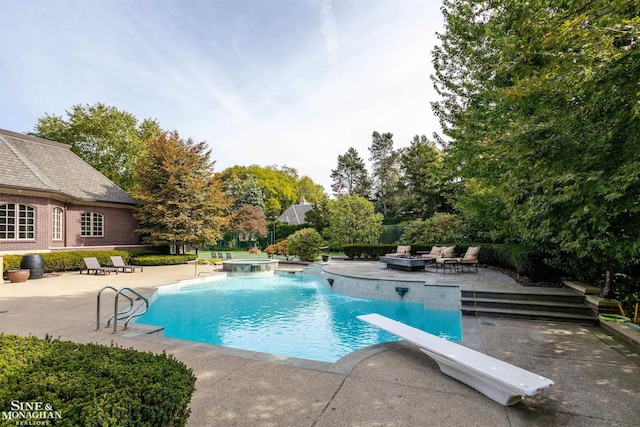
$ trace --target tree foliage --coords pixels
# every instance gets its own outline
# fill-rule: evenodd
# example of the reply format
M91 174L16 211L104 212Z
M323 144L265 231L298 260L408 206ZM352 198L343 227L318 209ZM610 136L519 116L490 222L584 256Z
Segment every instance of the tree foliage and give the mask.
M393 133L385 133L381 134L374 130L372 137L372 141L369 149L372 165L373 195L378 211L383 213L384 216L392 215L398 212L394 209L398 208L397 198L398 194L397 189L397 185L400 177L399 154L393 147Z
M460 234L463 227L463 222L457 215L448 213L437 213L425 220L418 220L410 222L404 229L400 241L416 244L438 244L455 243L461 238Z
M435 83L442 100L433 104L447 138L449 159L465 180L474 179L476 187L487 187L490 197L499 197L504 206L513 238L535 243L563 260L565 267L573 263L575 272L595 274L610 269L621 270L640 260L640 4L624 0L564 1L502 1L444 0L445 32L440 35L441 45L434 50Z
M402 176L399 184L404 194L403 201L403 209L424 220L439 211L450 211L449 197L454 189L444 164L444 155L434 142L430 141L424 136L415 135L409 146L401 150L399 158Z
M140 232L146 242L153 244L165 244L190 245L196 248L203 244L213 242L222 238L222 231L227 224L226 210L230 204L222 190L222 183L214 177L210 160L210 151L206 151L206 142L195 143L191 139L185 140L181 139L177 132L156 134L147 144L147 156L137 164L136 169L139 179L139 187L135 194L139 204L136 215L140 222Z
M367 171L364 161L353 147L350 147L344 155L338 155L337 162L337 167L331 171L331 179L333 180L332 189L337 198L343 194L348 195L356 195L368 199L371 197L372 184Z
M296 256L303 261L312 262L320 255L322 245L323 247L324 242L321 235L314 228L306 228L298 231L288 237L287 240L288 254Z
M279 167L274 166L264 167L253 165L251 166L233 166L222 171L220 177L224 184L225 191L234 199L241 200L246 196L248 187L255 184L260 190L264 198L264 211L267 218L272 220L278 217L288 206L299 202L302 196L310 203L318 203L327 197L321 185L315 184L308 176L299 177L296 170L287 166Z
M146 148L145 141L161 130L156 120L146 119L141 123L131 114L99 103L93 105L75 105L66 113L67 117L45 114L35 125L33 135L71 145L72 151L124 190L131 190L135 187L136 177L134 173L136 163L145 156Z
M345 244L360 243L358 244L377 243L381 232L383 215L375 212L373 203L359 196L343 196L335 200L331 200L329 203L328 227L324 228L324 234L334 248Z
M267 232L267 225L263 210L253 205L246 204L239 207L233 214L230 220L229 226L229 230L238 233L243 240L250 240L266 236Z

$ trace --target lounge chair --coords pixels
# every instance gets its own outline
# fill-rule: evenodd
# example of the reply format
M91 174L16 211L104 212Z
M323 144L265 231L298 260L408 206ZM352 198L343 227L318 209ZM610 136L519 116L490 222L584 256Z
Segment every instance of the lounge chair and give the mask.
M217 258L221 259L219 260L224 260L224 257L223 253L219 252L217 252Z
M554 381L516 366L431 334L375 313L358 316L359 319L398 336L419 347L421 351L435 360L442 372L470 386L495 401L505 406L513 405L521 401L524 396L533 396L554 385Z
M436 266L436 273L441 266L443 268L443 272L446 272L447 267L452 270L457 268L457 262L454 256L455 246L443 246L440 256L436 258L435 262Z
M422 258L435 261L437 258L441 257L442 251L443 246L433 246L428 254L424 254L423 253Z
M232 257L231 253L227 253L229 252L225 253L226 260L231 260L232 258Z
M142 273L144 267L140 266L136 266L125 264L121 256L111 256L110 258L112 262L113 266L116 270L120 270L120 268L122 272L127 272L125 271L129 270L129 272L135 272L135 268L140 268Z
M398 245L395 253L391 253L384 255L387 256L410 256L411 246L405 245Z
M117 274L118 272L116 268L112 267L104 267L99 264L98 260L95 257L83 258L86 268L87 274L89 274L92 270L96 276L98 273L103 274L114 272ZM80 275L84 270L86 269L80 269Z
M465 254L462 258L456 258L456 265L462 268L466 265L469 271L471 266L475 266L475 270L477 271L478 263L478 258L480 247L474 246L470 246L467 250Z

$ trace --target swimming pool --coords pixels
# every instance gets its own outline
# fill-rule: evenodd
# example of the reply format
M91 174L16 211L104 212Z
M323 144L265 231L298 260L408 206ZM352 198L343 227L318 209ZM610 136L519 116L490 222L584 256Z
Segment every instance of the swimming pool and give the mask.
M294 274L254 277L242 276L229 278L209 284L160 288L147 313L135 320L139 323L164 326L164 336L247 350L333 363L350 352L372 345L399 339L395 336L358 320L355 316L375 312L453 341L461 341L460 311L426 310L423 304L382 300L373 300L351 297L328 289L318 283L315 275Z

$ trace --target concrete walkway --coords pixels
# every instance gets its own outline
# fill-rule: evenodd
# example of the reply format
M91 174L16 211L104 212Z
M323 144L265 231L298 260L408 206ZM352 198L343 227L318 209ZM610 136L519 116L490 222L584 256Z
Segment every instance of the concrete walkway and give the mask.
M599 327L543 322L527 322L496 318L463 317L463 344L552 379L557 383L553 388L511 407L504 407L440 372L436 364L416 348L404 342L384 344L353 353L335 364L329 364L267 355L147 335L135 329L114 334L108 329L95 330L97 291L104 285L132 287L150 296L154 286L194 278L194 264L166 267L148 267L142 272L100 276L68 273L22 283L0 284L0 332L20 335L51 336L65 340L119 345L145 351L168 352L191 367L197 377L196 388L191 404L190 426L575 426L640 426L640 353ZM462 280L468 285L518 287L514 282L502 275L485 270L478 273L449 274L431 278L439 280ZM380 275L378 263L358 263L354 268ZM212 272L212 267L199 266L198 272ZM484 281L495 274L494 280Z

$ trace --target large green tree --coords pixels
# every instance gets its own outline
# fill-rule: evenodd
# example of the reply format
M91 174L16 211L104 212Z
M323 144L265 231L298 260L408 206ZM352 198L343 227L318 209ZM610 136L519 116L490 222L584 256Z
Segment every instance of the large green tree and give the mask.
M514 237L532 242L554 254L576 273L596 276L608 270L621 271L640 259L640 4L626 0L565 1L555 0L501 1L444 0L445 32L440 35L441 45L434 50L435 83L442 99L433 104L447 139L450 158L466 180L472 178L491 189L491 197L499 196L504 204Z
M372 135L372 141L369 148L370 156L369 160L373 163L372 164L373 194L378 211L385 216L396 214L399 207L397 187L400 177L399 153L393 149L393 134L374 131Z
M139 186L135 194L139 204L136 215L140 222L140 232L146 242L153 244L174 244L178 246L187 245L197 248L201 245L213 242L222 238L222 232L227 225L226 210L230 204L222 189L222 183L215 178L212 170L213 164L210 160L210 153L205 142L196 143L190 139L182 140L177 132L156 134L147 144L147 156L137 164L136 169L139 178Z
M333 247L338 247L347 244L359 243L360 244L373 244L377 243L381 232L383 215L375 212L375 208L373 203L359 196L343 196L335 200L329 201L328 206L328 226L322 231Z
M420 136L415 135L409 147L400 150L400 163L402 174L399 184L404 195L403 209L407 212L413 212L413 216L419 217L423 220L438 212L450 211L451 207L448 200L453 190L453 185L444 165L442 152L433 141L429 141L424 135Z
M343 194L350 195L356 195L368 199L371 197L372 184L367 171L364 161L359 155L356 149L351 146L344 155L338 155L337 162L337 167L331 171L331 179L333 180L332 189L337 198Z
M66 111L66 117L46 114L39 119L31 134L39 137L70 144L72 151L123 189L128 191L134 189L136 181L135 171L135 164L145 155L146 149L145 141L152 137L160 128L157 122L151 119L145 119L141 123L131 114L100 103L92 105L74 105L70 110Z

